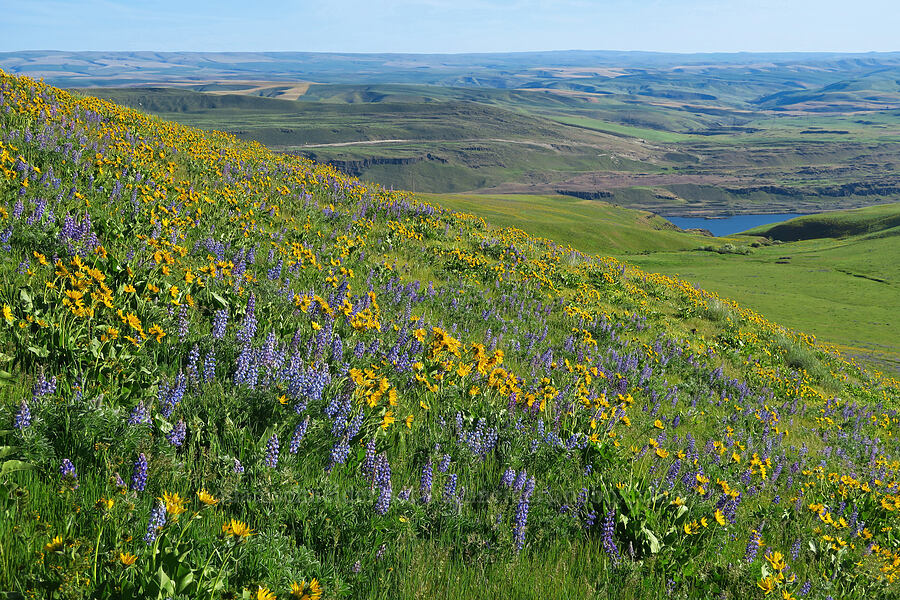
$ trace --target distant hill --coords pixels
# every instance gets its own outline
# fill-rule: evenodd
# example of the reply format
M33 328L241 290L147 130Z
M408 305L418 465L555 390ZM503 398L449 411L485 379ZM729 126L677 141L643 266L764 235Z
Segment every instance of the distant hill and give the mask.
M569 51L471 54L371 54L276 52L247 53L26 51L0 54L0 68L12 73L44 78L52 84L68 87L111 86L226 80L256 80L309 81L321 83L407 83L484 88L552 88L597 93L619 93L685 101L745 103L775 93L816 89L852 77L862 77L889 68L900 68L900 53L720 53L690 54L606 51Z
M856 78L835 82L821 87L805 90L783 91L760 98L757 103L760 107L778 110L800 110L812 112L844 112L852 110L881 110L900 109L900 68L894 67Z

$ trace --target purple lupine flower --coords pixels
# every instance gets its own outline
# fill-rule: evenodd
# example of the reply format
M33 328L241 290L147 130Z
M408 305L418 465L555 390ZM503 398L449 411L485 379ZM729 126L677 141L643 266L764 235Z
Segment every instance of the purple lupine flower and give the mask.
M214 381L216 373L216 360L215 353L212 349L206 356L204 360L203 375L203 381L208 383Z
M445 484L443 495L444 502L452 502L455 498L455 496L458 478L458 474L450 474Z
M298 452L300 444L305 436L310 421L310 417L308 414L304 421L297 425L291 440L289 450L291 454L295 454Z
M351 568L351 572L355 574L356 574L360 573L362 569L360 561L356 561L352 566Z
M449 454L444 454L438 466L438 470L442 472L446 472L449 467L451 458Z
M413 489L408 487L401 490L398 494L398 499L404 501L408 501L410 497Z
M128 425L136 425L149 422L149 416L143 401L139 401L138 405L133 408L130 414L128 421Z
M167 436L168 441L176 448L181 447L186 437L186 425L183 419L179 419L179 420Z
M188 378L192 384L196 384L199 380L198 363L200 354L198 345L194 344L188 355L188 362L186 368Z
M811 592L812 585L811 581L808 580L807 579L799 591L799 595L802 597L807 595Z
M680 471L682 465L682 461L676 458L670 466L665 477L664 484L667 489L671 489L674 487L675 481Z
M44 396L51 395L56 392L57 383L57 379L54 375L49 381L45 377L42 370L38 375L37 379L33 387L33 399L36 400Z
M148 468L148 462L144 453L141 453L135 462L133 467L133 471L131 479L131 489L139 492L144 491L147 482Z
M605 517L602 526L602 541L604 549L611 558L614 564L617 564L620 556L618 548L615 542L615 517L616 515L615 508L610 508Z
M78 477L77 476L73 463L67 458L62 460L60 467L60 472L63 477L70 477L74 479Z
M517 490L522 490L527 480L527 470L523 469L516 477L513 483L513 488Z
M67 480L69 484L73 489L77 489L79 487L78 478L74 465L68 458L62 460L60 467L60 472L64 480Z
M265 462L266 466L273 469L277 467L279 455L279 442L277 434L273 434L271 438L267 442Z
M365 449L365 456L361 468L362 475L367 478L375 477L375 458L376 454L375 449L375 440L374 438L367 443Z
M512 486L514 479L516 475L516 471L510 468L507 468L501 480L501 485L506 488L510 488Z
M14 425L15 429L21 430L30 426L32 419L31 413L27 402L23 399L20 405L20 408L15 417Z
M379 497L376 503L375 510L377 514L382 516L386 514L390 505L392 492L391 481L391 471L390 466L385 454L383 453L376 457L374 480L374 484L379 490Z
M433 464L430 458L424 467L423 466L420 482L419 492L423 503L429 503L431 498L432 483L433 477Z
M759 543L761 539L761 535L757 530L753 530L747 543L745 554L745 562L751 563L755 560L760 547Z
M521 551L524 545L525 535L525 529L527 522L530 498L535 486L535 480L532 476L523 487L519 503L516 510L516 514L514 519L513 534L517 552Z
M326 471L331 471L336 464L345 464L350 452L349 439L345 434L336 442L332 449L331 456L331 462Z
M151 511L147 531L144 537L145 542L149 545L153 543L157 538L159 531L166 525L166 511L165 504L160 500L155 507Z
M234 457L233 472L236 474L240 475L244 473L244 468L239 459L235 458Z
M249 297L242 327L238 334L238 341L244 344L249 344L255 336L257 329L257 321L255 313L255 307L256 299L255 295L252 291Z
M793 544L791 548L791 553L792 559L796 561L800 555L801 547L801 540L798 538Z
M227 309L216 310L214 314L214 318L212 326L212 335L214 339L219 340L224 338L228 322L229 314Z

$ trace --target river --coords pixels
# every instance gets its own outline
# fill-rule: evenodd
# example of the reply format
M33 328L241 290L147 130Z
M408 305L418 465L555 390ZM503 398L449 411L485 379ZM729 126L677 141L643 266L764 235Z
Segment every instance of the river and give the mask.
M758 226L775 223L806 215L793 213L783 213L779 214L746 214L717 218L693 217L664 217L682 229L696 228L709 230L713 235L721 237L745 231Z

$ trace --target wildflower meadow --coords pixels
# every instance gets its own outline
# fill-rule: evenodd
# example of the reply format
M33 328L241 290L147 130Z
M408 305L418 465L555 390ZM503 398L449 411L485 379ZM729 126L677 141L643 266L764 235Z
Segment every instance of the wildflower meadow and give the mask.
M900 382L841 357L836 351L679 279L648 273L612 258L585 255L566 245L418 201L414 195L362 183L330 168L221 133L200 131L0 71L0 592L9 598L494 598L896 598L900 592L900 454L896 437Z

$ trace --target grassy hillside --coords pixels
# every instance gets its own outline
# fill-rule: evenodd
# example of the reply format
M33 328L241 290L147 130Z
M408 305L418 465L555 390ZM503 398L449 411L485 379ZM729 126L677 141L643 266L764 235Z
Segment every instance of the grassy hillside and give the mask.
M818 214L758 228L732 238L713 238L671 230L671 225L651 213L641 213L599 201L557 196L547 197L523 195L442 195L419 195L443 207L475 214L495 224L519 228L532 235L565 241L581 251L622 257L646 270L680 277L755 310L775 321L809 333L889 372L900 372L900 323L895 306L900 305L900 248L896 241L900 205L896 204ZM763 238L781 239L815 238L793 243L769 245ZM724 251L727 243L740 252Z
M838 240L818 239L752 249L751 254L721 254L713 252L661 253L650 256L627 256L628 260L644 269L675 275L726 297L734 299L774 320L815 335L820 339L837 345L848 354L858 356L891 372L900 372L900 322L897 309L900 299L900 249L895 236L883 237L863 235ZM748 242L734 241L739 246Z
M772 593L787 597L891 598L897 593L898 450L894 440L899 382L865 370L792 331L687 283L425 203L411 195L361 183L334 170L220 133L204 132L0 73L0 360L0 436L0 591L13 598L320 598L509 597L740 598Z
M569 243L583 252L613 254L692 249L718 242L714 238L683 232L660 216L648 212L626 209L598 200L588 200L565 196L503 195L479 194L475 195L419 194L420 198L455 211L475 214L498 226L519 228L532 235Z
M791 241L822 238L844 238L849 236L866 235L881 237L895 235L900 223L900 203L896 203L847 211L839 211L801 217L780 223L752 229L744 233L748 235L759 235L782 241Z

